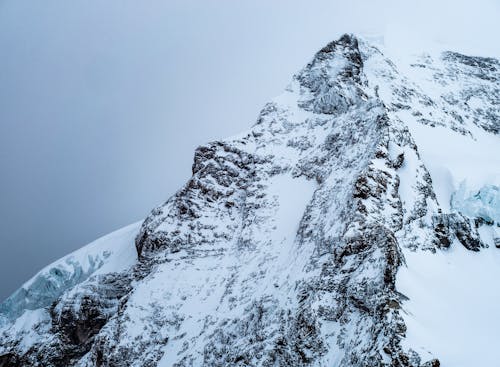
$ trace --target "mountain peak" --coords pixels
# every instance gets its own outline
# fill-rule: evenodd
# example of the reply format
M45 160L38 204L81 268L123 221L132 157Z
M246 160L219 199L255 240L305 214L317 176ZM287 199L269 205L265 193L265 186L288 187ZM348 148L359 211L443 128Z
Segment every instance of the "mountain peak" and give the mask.
M350 49L354 50L358 50L358 38L353 34L349 34L345 33L337 40L335 40L329 43L319 51L316 54L315 58L320 58L323 56L330 54L336 50L341 47Z
M103 239L98 246L83 248L80 255L63 259L44 269L3 304L4 325L0 329L4 341L0 347L0 365L60 365L93 366L134 365L183 366L440 366L439 359L453 366L457 358L467 359L465 352L456 357L432 339L418 338L417 319L440 311L424 312L434 304L447 304L438 296L421 307L425 294L413 292L422 281L404 269L425 273L425 264L462 250L465 258L475 251L490 257L499 238L496 219L499 177L491 175L492 167L499 167L498 156L485 147L498 149L498 62L449 53L437 58L421 56L400 68L377 48L348 33L323 48L293 78L284 92L264 107L255 126L235 137L197 147L190 180L173 196L151 212L141 225ZM476 345L485 361L491 357L484 343ZM82 259L92 259L92 266L82 267ZM445 339L457 338L451 329Z

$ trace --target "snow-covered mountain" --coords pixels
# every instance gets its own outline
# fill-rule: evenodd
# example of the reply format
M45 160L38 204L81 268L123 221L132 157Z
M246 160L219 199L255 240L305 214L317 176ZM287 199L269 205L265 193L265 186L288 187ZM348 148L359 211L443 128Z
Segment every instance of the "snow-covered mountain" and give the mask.
M46 267L0 305L0 366L477 366L498 366L497 344L500 334L500 64L497 59L467 56L453 52L420 55L409 61L388 60L381 49L354 35L345 35L320 50L308 65L295 75L283 94L264 106L253 128L239 135L199 147L195 153L191 180L164 204L154 209L144 221L114 232Z

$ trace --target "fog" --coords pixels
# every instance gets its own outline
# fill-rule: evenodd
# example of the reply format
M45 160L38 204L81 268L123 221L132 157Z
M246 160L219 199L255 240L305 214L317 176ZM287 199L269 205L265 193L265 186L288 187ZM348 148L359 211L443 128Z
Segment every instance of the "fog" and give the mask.
M495 0L457 1L330 1L212 1L44 0L0 0L0 278L0 300L5 298L42 267L104 234L145 217L151 209L171 196L189 177L194 149L197 145L237 133L253 124L261 107L284 88L294 72L303 66L320 47L344 33L381 34L394 51L424 49L431 41L470 54L499 57L500 5Z

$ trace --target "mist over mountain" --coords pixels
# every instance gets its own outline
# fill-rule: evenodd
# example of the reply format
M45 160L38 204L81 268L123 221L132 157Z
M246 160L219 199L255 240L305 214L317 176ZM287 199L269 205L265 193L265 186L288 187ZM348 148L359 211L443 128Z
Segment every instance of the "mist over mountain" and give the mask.
M500 104L500 62L494 58L468 56L454 51L421 53L410 58L389 59L381 42L346 33L317 52L308 64L294 75L283 93L265 105L253 126L241 134L202 145L195 150L191 179L163 204L153 209L146 219L102 238L47 266L0 305L0 366L447 366L496 365L496 333L500 329L498 276L500 271Z
M0 242L2 249L0 260L0 301L4 300L26 280L47 264L105 234L145 217L151 208L171 196L190 176L192 153L198 145L238 133L251 125L266 102L281 92L292 74L304 65L317 50L346 32L383 35L384 54L397 62L404 54L440 48L474 56L500 57L499 29L500 3L496 0L443 0L437 1L355 0L351 1L315 0L306 2L294 0L208 1L200 0L149 0L145 3L133 0L44 0L5 0L0 2L0 168L2 175L0 182Z

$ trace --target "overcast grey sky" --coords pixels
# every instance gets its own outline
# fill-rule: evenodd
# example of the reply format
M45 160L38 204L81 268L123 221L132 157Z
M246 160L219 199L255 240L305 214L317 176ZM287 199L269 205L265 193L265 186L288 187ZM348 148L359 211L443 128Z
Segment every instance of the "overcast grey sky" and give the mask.
M495 0L455 1L275 1L265 0L241 1L61 0L0 0L0 300L6 297L43 266L102 235L145 217L151 208L161 203L177 190L189 176L194 148L204 142L235 134L253 124L260 109L267 100L280 93L296 70L303 66L321 46L347 32L385 34L396 49L415 47L416 39L443 42L460 51L481 55L499 56L499 2Z

